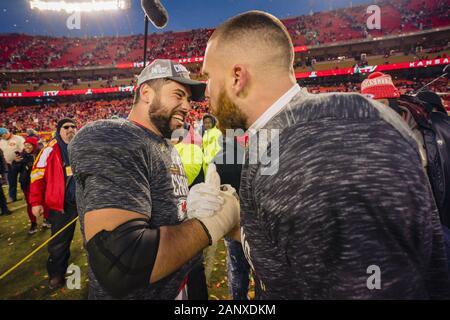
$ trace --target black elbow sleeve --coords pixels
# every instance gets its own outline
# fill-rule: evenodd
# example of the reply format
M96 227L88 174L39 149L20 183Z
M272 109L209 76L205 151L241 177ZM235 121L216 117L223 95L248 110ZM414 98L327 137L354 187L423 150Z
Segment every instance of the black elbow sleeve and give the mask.
M135 219L122 224L112 231L102 231L96 234L86 245L88 253L90 266L100 285L114 298L122 298L137 289L149 286L150 278L157 254L159 245L159 229L151 229L147 220L143 219Z

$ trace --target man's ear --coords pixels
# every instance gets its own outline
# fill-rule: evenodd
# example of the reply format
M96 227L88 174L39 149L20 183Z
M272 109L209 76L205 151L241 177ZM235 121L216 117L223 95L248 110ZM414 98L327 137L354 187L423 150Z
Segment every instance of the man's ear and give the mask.
M152 102L154 95L154 91L149 85L145 84L141 86L139 90L140 90L140 99L147 104L149 104Z
M233 81L232 90L236 96L240 96L245 92L245 88L248 86L249 82L249 73L247 67L241 64L237 64L233 66Z

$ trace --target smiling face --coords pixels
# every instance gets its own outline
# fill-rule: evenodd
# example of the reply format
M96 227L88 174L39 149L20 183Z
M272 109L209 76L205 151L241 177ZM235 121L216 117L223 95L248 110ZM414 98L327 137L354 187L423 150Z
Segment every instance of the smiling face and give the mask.
M161 134L165 138L170 138L173 130L183 127L184 121L191 108L190 102L191 92L189 87L173 81L166 81L163 85L157 88L153 92L153 98L148 108L148 115L151 122ZM146 94L145 89L141 90L142 94ZM143 86L147 86L145 83Z
M172 132L178 129L180 129L184 127L184 120L182 116L180 115L176 114L172 116L170 120L169 127L170 131Z

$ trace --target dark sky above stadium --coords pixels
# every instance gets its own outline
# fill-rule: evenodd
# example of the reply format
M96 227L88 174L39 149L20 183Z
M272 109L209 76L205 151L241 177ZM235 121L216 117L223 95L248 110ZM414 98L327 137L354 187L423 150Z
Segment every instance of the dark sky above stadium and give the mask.
M30 9L29 0L0 0L0 33L23 33L35 35L64 36L72 37L93 36L108 36L138 34L143 33L144 26L143 21L143 14L139 0L131 0L131 9L124 11L101 13L81 13L80 29L69 30L65 24L70 14L63 12L42 12ZM368 3L368 0L166 0L162 0L170 15L168 26L161 31L180 31L198 28L214 27L233 15L253 9L263 10L271 13L282 19L289 17L308 14L314 12L357 5L363 3ZM161 32L152 26L151 26L149 32ZM64 0L68 2L77 0Z

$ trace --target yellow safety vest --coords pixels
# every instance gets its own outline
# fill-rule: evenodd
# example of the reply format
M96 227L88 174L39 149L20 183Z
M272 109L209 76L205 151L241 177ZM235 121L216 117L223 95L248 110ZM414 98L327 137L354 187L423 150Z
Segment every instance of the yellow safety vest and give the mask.
M213 129L206 130L203 136L202 145L204 162L203 167L205 175L207 171L208 166L213 160L220 151L221 150L220 139L222 135L221 131L215 127L211 128Z
M203 155L202 151L200 147L194 144L189 144L181 142L174 146L178 152L180 156L186 176L188 180L188 187L192 184L199 174L202 168L203 162Z

